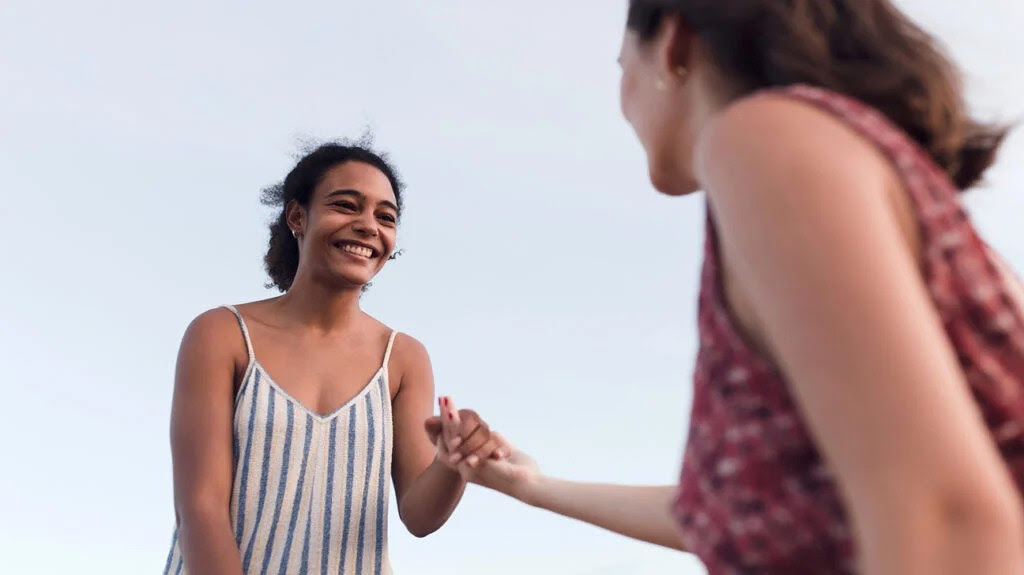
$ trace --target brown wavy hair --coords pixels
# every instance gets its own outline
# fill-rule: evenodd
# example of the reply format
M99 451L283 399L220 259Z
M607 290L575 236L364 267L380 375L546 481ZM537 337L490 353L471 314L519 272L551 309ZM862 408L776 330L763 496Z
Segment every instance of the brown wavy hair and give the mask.
M879 110L912 137L948 175L961 191L976 185L994 161L1008 128L980 122L969 116L958 71L934 40L888 0L629 0L627 26L644 42L654 39L667 17L678 17L706 44L719 70L743 96L759 89L799 84L817 86L851 96Z

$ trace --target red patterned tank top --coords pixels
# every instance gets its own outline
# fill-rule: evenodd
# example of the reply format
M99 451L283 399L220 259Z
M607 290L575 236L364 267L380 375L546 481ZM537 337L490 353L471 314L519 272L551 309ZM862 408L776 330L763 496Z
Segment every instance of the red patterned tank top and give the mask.
M712 575L739 573L856 573L855 552L851 529L833 477L813 441L779 370L765 361L741 337L726 306L721 283L716 231L709 215L699 302L700 345L695 370L692 412L678 492L673 506L685 547L700 557ZM776 92L828 111L878 147L894 165L913 206L920 232L926 284L984 419L1019 487L1024 487L1024 318L992 257L967 217L952 181L914 141L881 114L859 102L818 88L797 85Z

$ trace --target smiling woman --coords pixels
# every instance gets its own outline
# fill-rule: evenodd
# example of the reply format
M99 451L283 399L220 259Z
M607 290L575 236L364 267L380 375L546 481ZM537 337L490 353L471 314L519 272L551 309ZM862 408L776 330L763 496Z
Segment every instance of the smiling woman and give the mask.
M279 216L271 226L270 246L264 262L273 285L286 292L294 280L299 267L300 245L317 182L325 186L326 194L320 199L328 214L349 215L361 214L365 208L383 223L388 233L382 234L382 241L390 241L384 258L383 245L368 245L352 238L335 240L339 247L345 241L354 246L361 245L377 253L366 257L377 260L377 272L382 267L384 261L392 256L397 225L402 206L403 185L395 169L388 162L386 156L375 153L366 146L337 144L322 145L301 159L283 183L265 189L262 200L264 204L281 208ZM361 180L364 186L361 190L344 186L356 183L351 179ZM368 197L367 193L376 190L380 192L375 198Z
M271 282L285 294L272 299L208 311L194 320L184 336L178 358L171 426L177 528L164 573L306 573L312 570L346 573L388 573L387 522L390 484L393 479L401 519L412 534L425 537L443 525L461 498L465 483L457 472L437 462L437 450L422 429L433 410L433 379L428 355L420 343L365 314L359 307L359 294L393 255L402 203L402 185L389 160L362 144L333 143L322 145L301 158L282 183L264 190L263 203L279 207L265 261ZM475 414L464 413L462 419L479 428L482 457L495 457L497 445Z

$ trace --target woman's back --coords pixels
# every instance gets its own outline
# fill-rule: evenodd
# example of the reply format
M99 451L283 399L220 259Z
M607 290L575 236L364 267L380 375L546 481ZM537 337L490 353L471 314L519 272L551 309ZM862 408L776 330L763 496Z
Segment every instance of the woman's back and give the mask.
M721 253L714 222L709 214L699 321L701 336L689 438L675 511L684 532L685 544L704 559L712 573L740 571L805 572L852 572L854 556L851 528L830 468L822 458L780 370L759 355L742 335L727 304L722 281ZM807 87L793 87L777 92L826 111L876 146L893 165L911 206L919 236L925 283L986 425L1020 488L1024 488L1024 321L1015 286L980 239L963 210L953 183L915 143L877 112L842 95Z

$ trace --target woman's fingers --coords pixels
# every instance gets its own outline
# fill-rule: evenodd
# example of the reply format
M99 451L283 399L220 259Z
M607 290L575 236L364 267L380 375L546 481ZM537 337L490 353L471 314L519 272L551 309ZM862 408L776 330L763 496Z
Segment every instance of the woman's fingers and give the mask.
M503 437L491 431L488 424L473 410L466 409L458 410L450 397L444 396L439 398L440 416L428 419L428 433L438 432L447 447L446 462L452 465L466 464L473 469L485 460L499 460L511 453L511 447Z
M463 442L463 438L460 433L460 429L461 419L458 412L455 408L454 403L450 397L444 396L439 399L443 429L443 434L449 451L453 451Z
M462 439L461 443L458 447L457 454L453 454L451 461L454 463L462 459L468 458L483 447L490 440L490 433L489 428L474 410L463 409L458 411L460 423L459 428L459 434Z
M436 445L437 441L441 436L443 431L443 424L440 416L431 416L425 420L424 424L426 432L432 444Z
M492 430L491 433L492 439L496 442L497 446L492 456L495 459L502 459L506 458L511 454L512 446L510 442L501 434Z
M479 448L470 455L466 457L467 462L470 466L475 468L482 462L490 460L498 460L502 459L501 450L501 445L492 431L490 438Z

